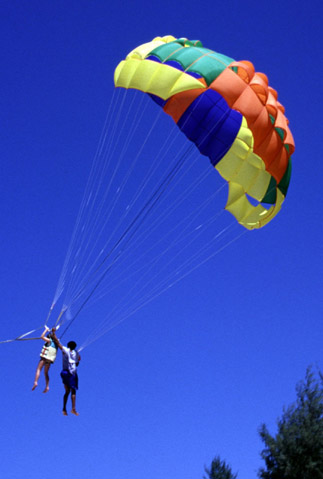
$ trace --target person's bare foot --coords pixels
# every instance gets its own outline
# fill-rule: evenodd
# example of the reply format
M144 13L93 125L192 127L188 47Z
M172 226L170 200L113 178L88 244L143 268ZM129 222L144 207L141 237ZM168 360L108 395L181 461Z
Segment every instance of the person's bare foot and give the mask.
M79 414L74 408L73 410L72 408L71 413L77 416L79 416Z
M64 416L67 416L68 415L66 410L63 410L62 412Z
M47 393L49 390L49 386L46 386L43 392L43 393Z
M38 385L38 384L39 383L35 382L32 388L32 391L35 390Z

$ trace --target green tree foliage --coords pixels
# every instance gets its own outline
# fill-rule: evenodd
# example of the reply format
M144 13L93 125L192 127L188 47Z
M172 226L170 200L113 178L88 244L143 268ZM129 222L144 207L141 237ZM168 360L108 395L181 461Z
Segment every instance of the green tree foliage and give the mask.
M237 478L237 474L233 474L230 467L224 462L226 461L221 461L220 456L216 456L212 462L211 467L210 469L205 468L205 472L206 472L208 476L206 478L204 475L204 479L235 479Z
M296 402L283 411L282 417L277 421L278 431L276 435L272 437L264 423L260 429L260 435L265 447L261 454L265 462L266 467L259 470L258 476L262 479L323 479L323 374L319 371L319 379L315 378L312 368L308 368L305 379L296 386L297 398Z

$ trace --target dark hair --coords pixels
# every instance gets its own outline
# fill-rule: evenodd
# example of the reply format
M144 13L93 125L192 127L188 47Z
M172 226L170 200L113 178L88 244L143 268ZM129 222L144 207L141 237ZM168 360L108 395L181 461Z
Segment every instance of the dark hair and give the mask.
M70 341L69 343L68 341L67 347L72 350L73 350L75 349L77 345L74 341Z

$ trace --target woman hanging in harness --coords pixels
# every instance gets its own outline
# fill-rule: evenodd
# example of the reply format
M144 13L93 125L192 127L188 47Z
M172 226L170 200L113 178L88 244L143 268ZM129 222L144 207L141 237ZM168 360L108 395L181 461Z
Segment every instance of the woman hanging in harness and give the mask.
M45 341L45 343L41 351L40 356L40 360L37 367L36 372L34 383L32 389L33 391L37 387L40 374L42 369L44 368L44 373L46 385L43 393L47 393L49 390L49 371L51 364L53 364L56 358L58 348L52 337L52 333L46 326L40 338Z

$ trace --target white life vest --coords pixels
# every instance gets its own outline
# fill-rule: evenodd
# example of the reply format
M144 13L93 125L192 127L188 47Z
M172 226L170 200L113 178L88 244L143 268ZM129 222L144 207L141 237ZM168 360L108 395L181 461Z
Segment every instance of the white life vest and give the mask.
M50 342L49 343L45 343L45 344L42 349L40 355L40 357L49 361L53 363L55 361L57 353L57 348L52 346Z

